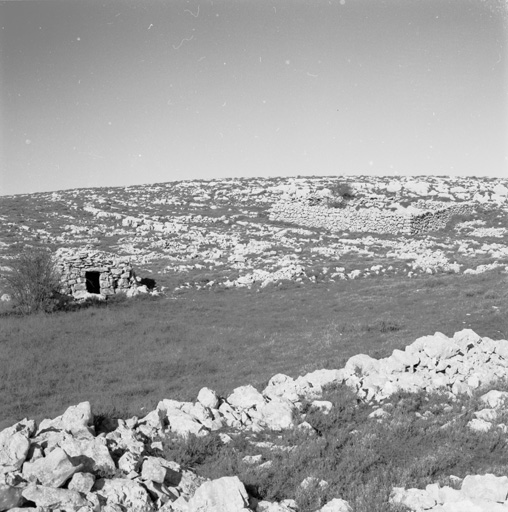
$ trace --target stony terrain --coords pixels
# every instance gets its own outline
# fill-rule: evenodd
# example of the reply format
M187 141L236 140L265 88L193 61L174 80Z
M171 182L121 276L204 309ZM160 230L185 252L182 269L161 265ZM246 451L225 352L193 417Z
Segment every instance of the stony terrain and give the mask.
M443 229L416 234L355 232L289 224L272 218L273 206L331 195L337 177L195 181L122 188L76 190L0 198L0 219L4 227L0 235L0 275L8 271L10 259L26 244L42 243L63 254L109 252L130 261L139 274L153 276L162 294L184 293L186 289L210 289L220 287L265 287L288 280L305 284L369 278L382 279L394 274L427 280L440 273L469 274L508 269L508 180L459 178L340 178L355 191L343 210L396 211L403 215L432 208L436 203L473 204L476 212L451 221ZM0 432L0 510L74 511L87 512L153 511L298 512L298 504L291 498L276 502L256 499L241 479L233 475L208 479L163 455L166 447L178 439L219 435L221 444L228 445L242 435L254 452L242 461L257 471L269 469L279 451L291 452L292 447L256 441L256 434L294 432L312 439L321 435L311 423L311 411L317 410L325 416L332 413L335 405L325 397L327 388L345 385L370 412L365 425L390 425L399 421L389 398L401 392L439 393L445 402L444 414L451 414L461 399L479 393L477 406L452 418L438 428L453 432L461 416L467 414L467 429L480 435L497 435L501 444L508 434L506 407L507 393L501 385L508 375L508 340L495 340L465 329L450 337L440 333L424 337L380 360L361 353L350 358L342 369L323 369L295 378L280 374L273 376L262 391L244 384L225 396L203 387L193 403L162 398L155 409L142 417L120 419L95 417L88 401L68 408L61 416L37 422L25 419ZM508 510L508 476L493 467L492 472L450 478L450 486L432 482L424 488L393 487L390 496L391 510L450 512L492 512ZM342 496L336 496L314 509L323 512L357 512ZM328 482L310 476L301 481L301 488L327 488ZM423 414L413 413L422 424L439 416L430 408Z
M451 403L459 397L506 375L508 364L508 341L482 338L468 328L449 338L440 333L418 339L403 351L397 350L388 358L377 360L365 355L353 356L341 370L319 370L294 379L282 374L275 375L262 392L249 385L238 387L227 397L220 397L212 389L202 388L195 402L180 402L166 398L144 417L110 421L96 430L90 404L86 402L68 408L61 416L36 423L26 419L0 432L0 510L57 510L86 512L131 510L141 512L163 511L290 512L298 510L294 499L276 503L253 499L236 475L207 480L161 456L163 442L175 436L206 436L215 431L221 432L221 442L228 445L237 434L296 429L311 437L318 434L301 413L303 401L327 414L334 408L332 402L320 400L325 387L344 383L373 407L368 422L391 422L391 407L383 400L397 391L440 390ZM454 478L461 488L431 484L424 489L393 488L390 501L414 511L457 512L471 511L492 512L508 510L508 476L485 474ZM480 432L496 431L508 436L508 427L504 422L508 392L493 389L481 396L479 407L467 427ZM341 497L336 497L320 508L320 512L349 512L353 509ZM265 468L272 463L254 455L245 458L245 463ZM314 485L327 486L327 481L315 482L309 477L302 482L302 487ZM277 451L277 445L257 442L254 447ZM434 414L429 410L422 419L430 421ZM442 428L455 429L453 420Z
M348 177L305 178L231 179L208 181L189 181L120 188L87 189L0 197L0 217L3 227L0 237L0 275L7 270L9 257L24 244L43 243L55 249L73 249L103 250L129 259L134 267L170 289L245 286L264 286L287 279L302 282L345 279L394 274L413 276L443 272L476 273L508 264L508 248L506 243L508 200L508 179L428 177L422 178ZM361 211L373 216L394 212L405 216L422 208L426 210L452 205L473 204L479 211L449 228L415 235L336 231L270 220L273 206L329 195L337 182L350 185L356 195L341 212Z

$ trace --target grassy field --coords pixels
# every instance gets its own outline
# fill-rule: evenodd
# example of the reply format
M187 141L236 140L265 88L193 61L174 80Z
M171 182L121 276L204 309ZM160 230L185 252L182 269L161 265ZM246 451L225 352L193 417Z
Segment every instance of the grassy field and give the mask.
M215 291L189 291L170 298L131 300L71 312L20 317L3 313L0 322L0 428L24 417L40 419L60 414L67 406L89 399L95 413L120 416L143 415L154 408L159 400L166 398L194 400L200 387L207 386L225 395L237 386L249 383L261 389L274 374L281 372L295 377L320 368L341 368L351 355L366 353L378 358L388 356L394 348L402 348L420 336L440 331L448 335L467 327L484 336L500 339L508 339L507 274L492 272L478 276L441 275L415 279L384 277L302 286L291 284L268 287L258 292L242 289Z

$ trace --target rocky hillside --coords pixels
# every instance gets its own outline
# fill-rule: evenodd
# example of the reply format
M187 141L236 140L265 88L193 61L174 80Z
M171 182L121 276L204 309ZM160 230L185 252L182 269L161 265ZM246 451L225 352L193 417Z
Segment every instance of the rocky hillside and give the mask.
M130 259L136 269L172 291L193 287L198 288L244 286L262 286L283 281L311 282L399 274L411 276L441 272L472 273L506 266L508 259L506 236L508 225L508 180L483 178L407 177L300 177L260 179L228 179L208 181L188 181L128 187L69 190L49 193L0 197L0 218L3 228L0 234L0 273L8 272L9 258L26 244L44 243L55 249L84 249L90 251L106 251ZM350 187L353 195L341 206L341 210L375 215L393 212L405 216L451 205L473 204L476 213L454 217L445 228L416 235L332 230L320 227L307 227L271 219L270 213L275 205L333 197L337 185Z

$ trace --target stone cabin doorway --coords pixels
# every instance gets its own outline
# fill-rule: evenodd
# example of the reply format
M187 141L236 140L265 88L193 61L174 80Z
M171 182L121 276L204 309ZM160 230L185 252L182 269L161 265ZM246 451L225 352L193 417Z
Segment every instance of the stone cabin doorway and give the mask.
M95 294L100 294L100 272L96 271L85 271L86 286L87 292Z

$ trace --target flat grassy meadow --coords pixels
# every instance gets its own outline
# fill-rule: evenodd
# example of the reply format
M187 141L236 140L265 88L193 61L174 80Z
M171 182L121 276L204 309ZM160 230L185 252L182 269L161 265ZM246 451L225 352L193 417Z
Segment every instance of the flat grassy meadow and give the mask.
M89 399L96 414L119 417L142 416L152 410L162 398L194 401L200 388L206 385L224 396L238 386L250 383L261 390L275 373L283 373L296 377L317 369L343 367L348 358L361 352L377 358L389 356L395 348L404 348L418 337L440 331L450 336L463 328L471 328L481 335L497 339L508 339L507 275L496 271L475 276L445 274L412 279L395 276L302 285L286 282L259 290L250 289L189 290L170 297L143 296L135 299L110 301L74 311L16 317L5 308L0 317L0 429L26 417L40 419L59 415L70 405Z

